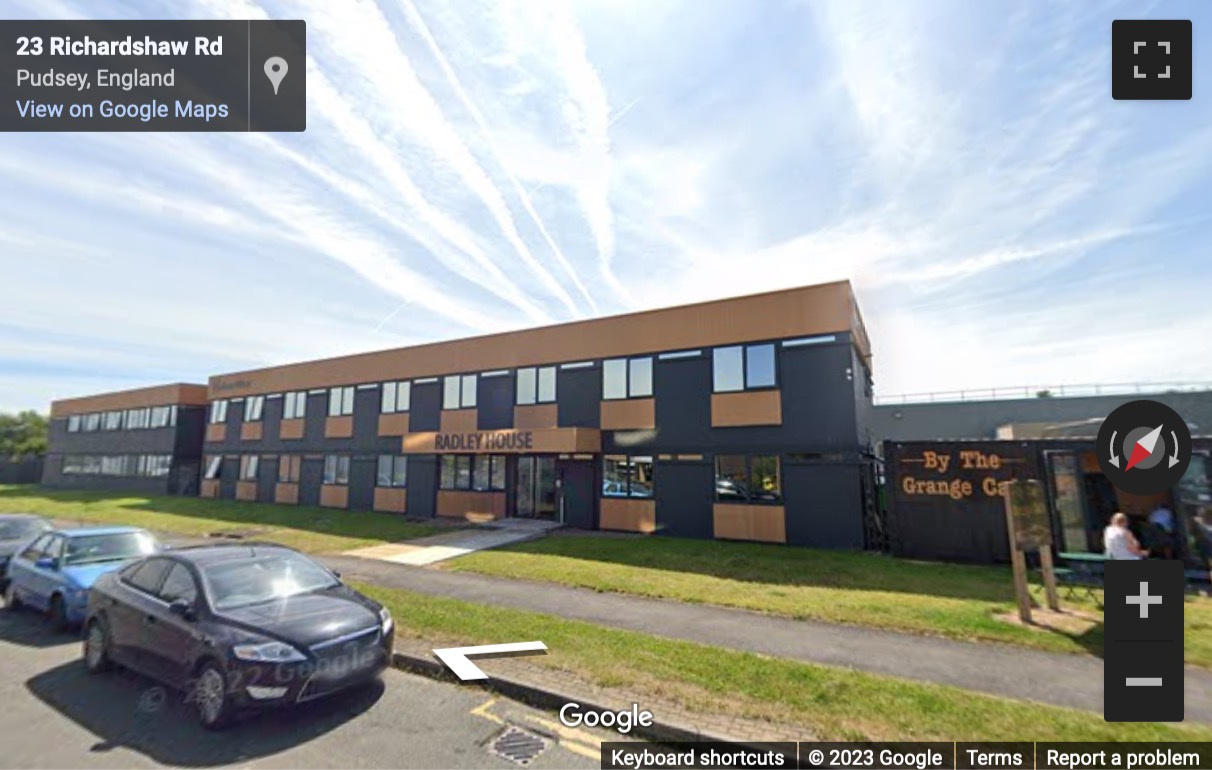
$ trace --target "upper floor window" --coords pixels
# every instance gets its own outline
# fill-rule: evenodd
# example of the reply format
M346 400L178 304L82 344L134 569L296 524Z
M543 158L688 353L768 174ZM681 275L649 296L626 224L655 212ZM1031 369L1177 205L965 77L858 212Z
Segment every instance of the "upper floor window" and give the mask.
M329 406L328 415L333 417L338 416L344 416L353 414L354 406L354 398L355 388L351 386L344 387L335 387L330 389L329 396Z
M713 391L718 392L731 392L753 389L776 387L775 347L772 343L754 345L717 348L713 351Z
M346 455L325 455L323 478L323 485L345 485L349 484L350 457Z
M378 459L377 477L376 486L381 487L405 487L407 483L407 456L381 455Z
M715 496L718 502L761 503L766 502L773 503L781 501L781 478L779 457L775 455L718 455L715 462Z
M156 428L174 426L176 422L176 405L168 406L153 407L150 411L150 428Z
M477 377L474 373L470 375L453 375L444 377L444 391L443 408L448 410L455 409L477 407L476 399Z
M259 395L257 396L250 396L246 398L244 405L244 422L253 422L260 421L262 417L265 400L265 395Z
M120 411L111 411L104 414L104 430L121 430L123 413Z
M407 381L384 383L382 387L381 404L381 412L385 414L409 411L410 405L411 383Z
M289 392L284 395L284 406L283 419L300 419L305 417L306 412L307 392Z
M653 393L653 364L651 356L628 359L611 359L603 362L603 399L618 399L644 397L651 397Z
M125 427L128 429L145 429L151 426L151 408L128 409L125 414Z
M618 497L649 498L653 496L653 458L649 456L617 455L608 455L603 458L603 478L602 495L610 497Z
M220 399L212 402L209 421L213 424L226 423L228 402L226 399Z
M68 432L79 432L81 428L81 415L72 415L68 417L67 428Z
M85 416L83 426L83 431L96 431L100 428L101 418L100 413L92 413Z
M258 475L259 461L260 457L257 455L247 455L241 458L241 469L240 476L241 480L256 480Z
M556 366L534 368L536 367L521 368L517 370L516 401L518 405L527 405L539 403L551 403L556 401Z

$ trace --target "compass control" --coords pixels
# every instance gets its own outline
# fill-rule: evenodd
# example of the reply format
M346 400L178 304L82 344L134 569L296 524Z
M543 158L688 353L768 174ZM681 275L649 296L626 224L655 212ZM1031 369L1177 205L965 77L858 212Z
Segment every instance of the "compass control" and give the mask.
M1097 454L1101 469L1114 486L1131 494L1149 495L1165 491L1177 484L1187 469L1191 456L1190 430L1185 421L1170 406L1151 400L1137 400L1122 405L1110 413L1100 428L1097 439Z

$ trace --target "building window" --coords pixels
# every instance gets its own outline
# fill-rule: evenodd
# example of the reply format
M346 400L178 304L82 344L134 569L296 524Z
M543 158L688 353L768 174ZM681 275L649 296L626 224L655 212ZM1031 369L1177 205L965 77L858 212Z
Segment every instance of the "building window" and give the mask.
M307 392L289 392L284 394L284 406L283 419L301 419L305 417L306 412Z
M451 410L462 408L472 408L477 406L476 398L477 376L472 374L470 375L453 375L444 377L444 386L443 409Z
M518 369L516 391L517 405L527 405L539 403L551 403L556 401L556 367L531 367Z
M244 422L256 422L262 419L265 398L262 394L257 396L250 396L246 398L244 405Z
M253 481L257 479L260 459L258 455L246 455L241 458L241 464L240 479L246 481Z
M153 407L150 411L150 428L158 428L168 427L175 424L175 406L162 406L158 407Z
M67 428L68 432L79 432L81 427L81 419L80 415L71 415L68 419Z
M354 408L354 398L355 388L351 386L331 388L329 394L329 406L328 415L331 417L352 415Z
M210 418L209 422L212 424L226 423L228 402L226 399L215 400L211 405Z
M407 381L384 383L382 387L381 406L381 413L388 414L409 411L410 403L411 383Z
M121 411L111 411L104 414L104 430L112 431L113 430L118 430L122 428L122 419L123 415Z
M347 455L326 455L324 463L323 485L347 485L349 481L350 457Z
M136 409L127 410L125 414L126 429L148 429L151 425L151 408L140 408Z
M297 455L281 455L279 462L278 483L298 483L300 477L301 457Z
M451 490L486 491L505 491L506 457L502 455L442 455L441 462L440 488Z
M771 388L776 386L775 348L773 344L759 344L755 345L718 348L713 351L713 388L715 392L734 392L749 389Z
M378 468L376 486L381 487L407 487L407 456L380 455L378 459Z
M651 456L608 455L603 458L603 478L602 495L609 497L651 498L653 494L653 460Z
M653 366L651 357L607 360L603 362L603 398L608 400L630 398L651 397L653 393Z
M214 479L220 479L223 457L215 455L208 458L204 474L204 478L209 480Z
M718 455L715 464L715 498L719 502L758 503L781 503L781 478L779 457L775 455Z
M89 432L93 432L98 430L100 426L101 415L98 413L92 413L85 416L84 421L83 430Z

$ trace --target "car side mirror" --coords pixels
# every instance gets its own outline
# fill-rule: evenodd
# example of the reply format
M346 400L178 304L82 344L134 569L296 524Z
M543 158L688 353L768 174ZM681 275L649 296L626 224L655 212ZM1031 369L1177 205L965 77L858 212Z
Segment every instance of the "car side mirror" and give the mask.
M42 569L49 569L53 570L58 568L57 560L51 557L41 557L35 563L35 567Z
M181 598L171 602L168 607L170 613L177 616L181 617L186 620L194 620L194 612L192 603L188 599Z

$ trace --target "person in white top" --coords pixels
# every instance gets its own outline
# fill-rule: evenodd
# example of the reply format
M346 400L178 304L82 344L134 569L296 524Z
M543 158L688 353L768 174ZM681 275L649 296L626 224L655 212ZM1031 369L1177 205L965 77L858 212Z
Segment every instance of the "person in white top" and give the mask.
M1136 560L1142 558L1148 554L1139 544L1135 537L1128 528L1128 518L1123 512L1117 512L1112 516L1111 521L1104 531L1104 546L1107 557L1113 560Z

